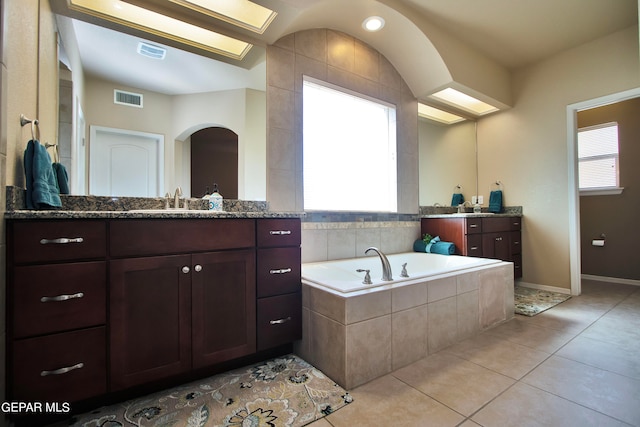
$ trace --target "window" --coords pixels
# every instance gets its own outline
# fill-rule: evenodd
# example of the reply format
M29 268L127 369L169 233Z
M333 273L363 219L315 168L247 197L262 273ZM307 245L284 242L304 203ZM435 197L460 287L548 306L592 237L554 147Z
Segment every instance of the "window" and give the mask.
M304 204L306 210L397 212L396 114L394 106L360 95L346 92L305 77L303 85L303 158Z
M578 131L578 155L579 177L579 188L581 192L598 192L603 195L602 190L619 190L619 164L618 127L617 123L607 123L580 129Z

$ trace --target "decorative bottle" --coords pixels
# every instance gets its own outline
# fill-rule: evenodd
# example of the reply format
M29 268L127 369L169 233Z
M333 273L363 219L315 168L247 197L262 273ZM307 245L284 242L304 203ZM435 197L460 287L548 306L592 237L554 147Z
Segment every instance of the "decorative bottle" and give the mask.
M215 211L223 211L223 197L219 192L217 183L213 183L213 193L210 195L209 200L209 209Z

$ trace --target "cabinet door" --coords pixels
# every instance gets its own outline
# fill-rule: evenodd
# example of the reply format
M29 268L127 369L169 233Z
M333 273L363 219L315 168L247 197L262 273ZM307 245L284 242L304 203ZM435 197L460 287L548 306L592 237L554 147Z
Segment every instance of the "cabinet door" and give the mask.
M487 258L498 259L506 261L512 261L511 250L511 245L509 232L501 232L499 233L487 233L483 234L482 245L483 257Z
M191 366L191 341L190 337L191 305L190 281L191 256L187 255L169 256L114 260L110 262L111 285L110 292L110 337L111 387L113 391L175 375L189 370Z
M256 307L255 250L246 250L193 254L192 299L193 321L192 325L193 355L193 368L200 368L253 353L256 349Z

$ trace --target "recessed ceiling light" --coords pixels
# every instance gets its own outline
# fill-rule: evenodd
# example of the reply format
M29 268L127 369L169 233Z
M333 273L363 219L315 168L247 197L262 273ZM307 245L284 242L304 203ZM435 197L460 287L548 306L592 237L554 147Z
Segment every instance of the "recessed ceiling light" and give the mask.
M452 124L460 122L466 120L465 118L448 112L437 108L420 103L418 103L418 115L424 118L446 124Z
M373 32L381 30L384 26L386 21L382 18L378 16L372 16L365 19L362 24L363 28L368 31Z
M226 56L241 61L251 48L251 44L164 15L124 2L113 2L89 0L69 0L69 9L106 20L157 36L199 49Z
M486 103L452 88L447 88L431 95L430 97L438 100L450 105L471 113L479 115L487 114L499 110L494 106Z

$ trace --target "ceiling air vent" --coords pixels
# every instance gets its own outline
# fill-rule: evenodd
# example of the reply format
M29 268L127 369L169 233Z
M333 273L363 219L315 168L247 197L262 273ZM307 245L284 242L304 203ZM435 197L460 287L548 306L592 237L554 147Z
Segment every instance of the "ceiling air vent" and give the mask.
M137 52L142 55L150 58L162 60L165 58L166 53L166 49L159 46L154 45L144 42L138 42Z
M140 108L143 108L143 95L135 93L128 92L116 89L114 89L114 103L116 104L132 106Z

